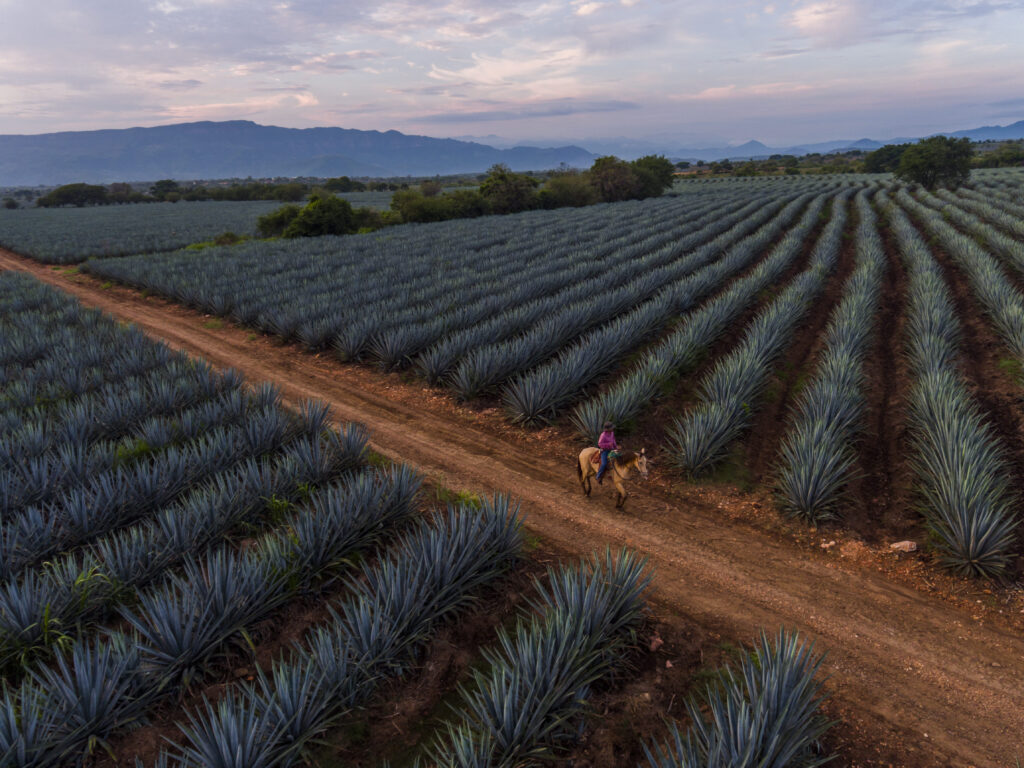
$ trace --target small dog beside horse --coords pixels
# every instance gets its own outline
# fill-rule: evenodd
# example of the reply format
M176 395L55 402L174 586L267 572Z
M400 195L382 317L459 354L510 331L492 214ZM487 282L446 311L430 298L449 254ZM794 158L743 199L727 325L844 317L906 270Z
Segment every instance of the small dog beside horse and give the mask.
M628 495L623 483L629 479L631 471L637 470L643 479L648 479L648 466L644 448L640 452L624 451L613 457L609 458L610 465L604 475L611 476L617 492L616 508L621 510ZM578 456L577 469L578 479L585 495L589 496L592 488L591 478L596 476L600 460L600 449L593 447L589 447L582 450Z

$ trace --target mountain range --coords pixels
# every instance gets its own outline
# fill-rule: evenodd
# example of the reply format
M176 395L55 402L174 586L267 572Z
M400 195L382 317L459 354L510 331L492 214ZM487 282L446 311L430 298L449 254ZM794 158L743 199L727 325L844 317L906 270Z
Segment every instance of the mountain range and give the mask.
M774 154L788 154L800 156L813 153L830 153L857 149L870 151L885 145L913 142L923 137L898 137L881 140L867 138L857 139L844 139L795 145L771 146L753 140L739 145L717 146L694 145L682 147L665 135L657 139L611 138L577 138L571 142L599 155L614 155L628 160L647 154L662 154L675 160L702 161L708 162L722 159L741 160L764 158ZM974 141L1018 139L1024 138L1024 120L1005 126L989 126L941 134L956 137L967 137ZM511 146L514 142L494 134L486 136L458 136L462 140L476 141L499 147ZM536 141L541 145L556 143L570 143L563 140Z
M757 141L717 148L673 148L669 142L629 139L584 141L586 149L573 142L557 147L500 146L508 142L496 136L482 137L498 146L470 139L478 137L438 138L404 134L393 130L382 132L328 127L301 129L259 125L250 121L203 122L152 127L27 135L0 135L0 186L52 185L80 181L95 183L173 179L364 176L376 177L423 176L481 172L499 162L517 170L542 170L564 165L587 168L598 155L615 154L628 160L644 154L664 154L674 160L704 161L757 159L774 154L800 155L861 149L870 151L887 144L917 141L913 138L841 140L774 148ZM1024 120L1005 126L988 126L944 134L978 141L1024 138Z
M596 156L576 146L542 148L519 146L505 149L469 142L403 134L397 131L367 131L329 127L298 129L259 125L250 121L204 122L149 127L28 135L0 135L0 186L59 184L78 181L97 183L162 179L198 179L260 177L411 176L480 172L499 162L517 170L537 170L557 167L560 163L587 168Z

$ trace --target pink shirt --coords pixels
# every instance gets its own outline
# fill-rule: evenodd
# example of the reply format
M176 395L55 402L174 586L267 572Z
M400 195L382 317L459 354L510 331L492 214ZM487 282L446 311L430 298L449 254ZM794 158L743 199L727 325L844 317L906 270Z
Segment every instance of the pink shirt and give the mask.
M613 431L606 431L602 432L598 441L598 447L602 450L613 450L618 448L617 443Z

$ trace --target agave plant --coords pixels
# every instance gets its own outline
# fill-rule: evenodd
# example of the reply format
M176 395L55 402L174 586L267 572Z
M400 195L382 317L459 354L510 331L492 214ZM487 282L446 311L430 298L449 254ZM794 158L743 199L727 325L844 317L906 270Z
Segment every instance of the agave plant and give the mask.
M686 734L681 733L675 723L671 724L669 741L643 744L648 764L651 768L755 768L786 768L793 766L812 768L829 762L834 758L819 753L818 742L831 725L818 713L824 698L817 676L823 660L799 634L780 630L773 640L763 632L756 647L741 659L737 669L721 669L715 683L708 688L705 699L691 698L686 706L693 724Z
M921 481L925 517L944 563L960 573L989 576L1002 572L1008 565L1018 519L1005 478L1005 448L985 421L957 370L958 318L940 269L902 210L890 206L888 214L907 263L909 308L907 355L915 378L911 391L912 463Z
M622 652L630 645L645 608L642 595L651 578L644 574L645 561L625 549L614 557L611 552L548 572L550 586L545 588L539 580L533 585L539 596L530 602L538 613L518 623L513 630L499 630L498 646L484 651L487 669L475 671L472 686L460 688L462 704L457 713L457 720L431 748L432 763L450 766L465 758L469 765L513 766L549 757L554 748L575 736L592 684L609 675Z

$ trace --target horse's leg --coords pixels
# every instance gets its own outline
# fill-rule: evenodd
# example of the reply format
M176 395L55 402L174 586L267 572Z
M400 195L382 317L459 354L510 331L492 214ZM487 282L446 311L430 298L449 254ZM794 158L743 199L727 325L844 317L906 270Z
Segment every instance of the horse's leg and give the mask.
M616 476L615 481L615 486L618 497L616 505L616 509L621 509L624 505L627 494L623 485L622 484L620 479Z
M588 471L585 478L585 490L584 488L585 495L589 497L591 495L592 485L591 476Z

